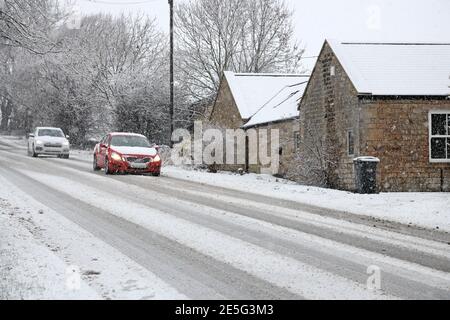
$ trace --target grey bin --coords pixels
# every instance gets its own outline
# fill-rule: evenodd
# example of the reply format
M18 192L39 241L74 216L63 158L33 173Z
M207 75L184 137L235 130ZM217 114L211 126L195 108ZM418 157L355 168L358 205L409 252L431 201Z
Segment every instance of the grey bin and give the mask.
M380 161L377 157L359 157L354 159L356 189L356 193L365 194L374 194L378 192L377 187L376 179L377 171L377 167Z

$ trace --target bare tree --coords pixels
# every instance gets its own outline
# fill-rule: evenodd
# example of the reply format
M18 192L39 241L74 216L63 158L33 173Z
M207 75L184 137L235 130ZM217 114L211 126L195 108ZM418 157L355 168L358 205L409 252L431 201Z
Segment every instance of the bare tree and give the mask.
M165 35L158 30L153 20L146 17L97 15L84 17L77 29L67 28L64 23L69 13L59 6L59 0L3 0L0 15L0 103L3 129L27 129L31 123L62 126L79 144L87 137L112 129L129 128L152 137L156 141L169 136L164 128L167 122L168 104L168 86L167 43ZM239 72L290 72L297 69L302 52L293 39L291 13L282 0L196 0L180 4L176 9L176 27L178 47L176 53L177 72L176 91L176 117L178 125L188 128L192 123L212 102L219 85L219 79L224 70L233 70Z
M228 70L239 72L292 72L298 69L301 56L303 52L294 40L292 24L292 13L282 0L197 0L191 2L179 4L176 8L175 30L177 37L177 54L176 61L179 74L179 81L187 84L187 89L192 97L199 100L213 96L217 92L222 72Z
M110 105L114 105L114 100L119 93L117 86L122 75L144 73L148 75L161 71L164 66L162 57L166 49L162 34L157 29L153 20L142 17L123 16L116 18L105 15L97 15L85 18L80 34L77 38L79 51L74 51L78 56L91 62L91 68L87 72L86 76L93 75L93 84ZM76 48L71 43L70 48Z
M14 56L11 48L7 48L0 51L0 105L1 116L0 131L7 131L11 115L13 111L13 102L10 94L11 86L9 85L12 79L13 72L14 68Z
M44 54L53 51L58 46L57 42L52 41L50 33L66 16L60 8L57 0L2 0L0 8L0 45L14 47L24 48L35 54Z
M241 29L240 46L238 54L234 56L233 62L235 69L249 72L294 72L299 71L300 61L303 51L295 41L292 20L291 21L293 12L288 9L284 1L274 0L252 0L245 3L248 6L245 24L245 27Z
M301 152L297 153L295 160L301 165L291 170L288 175L292 178L308 185L313 185L327 187L329 183L329 165L333 163L330 157L329 150L326 148L324 139L319 133L317 128L309 126L305 128L305 132L300 146Z
M21 69L28 69L28 73L15 70L16 82L9 80L4 83L14 84L15 90L9 90L15 109L11 123L16 127L25 126L29 121L26 115L32 112L34 125L55 125L61 127L70 134L74 144L82 144L89 137L98 136L109 130L126 129L151 135L158 141L161 137L165 123L164 116L168 111L167 102L167 64L165 60L167 52L163 36L157 29L153 20L144 17L128 16L114 17L106 15L85 16L78 29L71 29L61 26L52 31L52 36L60 45L58 51L42 55L36 55L28 50L16 49L15 58L23 57L19 64ZM21 90L28 87L40 90ZM26 92L33 92L31 96Z
M304 184L329 188L337 188L337 175L336 170L338 167L343 147L336 135L347 130L342 126L334 127L325 121L320 124L321 119L317 119L319 122L304 119L301 114L300 118L302 130L302 134L295 160L298 166L290 168L288 175L290 179L295 180Z
M22 107L28 103L33 83L29 77L31 69L30 59L34 56L40 56L56 50L59 44L52 40L52 33L65 16L57 0L1 0L0 5L0 59L2 63L0 72L1 130L9 130L11 122L15 126L20 113L24 113ZM25 116L23 126L28 127L28 118ZM32 55L27 56L25 51Z

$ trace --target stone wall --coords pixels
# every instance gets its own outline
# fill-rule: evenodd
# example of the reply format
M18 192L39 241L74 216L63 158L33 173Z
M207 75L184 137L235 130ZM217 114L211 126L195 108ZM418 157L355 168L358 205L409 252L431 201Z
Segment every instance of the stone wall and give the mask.
M353 158L359 154L358 144L359 140L359 118L358 114L359 106L359 101L356 90L329 46L325 44L314 70L304 96L300 105L300 128L302 140L300 151L299 162L301 167L296 179L303 183L340 189L351 190L355 188L353 169ZM348 154L347 135L350 130L354 137L354 154Z
M279 171L270 173L283 177L292 178L297 171L298 163L296 160L297 156L297 151L295 137L295 133L299 131L299 126L298 119L291 119L288 120L262 125L252 129L258 133L262 130L266 130L269 138L269 142L267 145L267 150L272 153L272 144L270 143L271 131L274 130L279 130L279 150L274 151L279 153ZM268 169L268 167L262 165L259 160L257 164L249 165L249 171L255 173L267 173L264 171Z
M242 119L230 89L227 81L225 77L223 77L215 103L209 120L212 125L229 129L237 129L241 127L244 123L243 119Z
M393 100L383 100L379 99L364 101L361 114L361 148L364 153L380 158L379 173L378 180L381 191L402 191L407 192L442 191L450 191L450 163L429 163L429 111L438 110L445 110L450 111L450 100L427 99Z
M218 93L209 121L208 126L219 129L223 132L223 136L225 137L225 130L229 129L233 129L235 130L241 128L244 123L236 104L227 81L223 76ZM215 169L226 171L236 171L240 169L244 169L245 164L240 164L232 165L222 164L215 167ZM227 156L224 153L224 158Z

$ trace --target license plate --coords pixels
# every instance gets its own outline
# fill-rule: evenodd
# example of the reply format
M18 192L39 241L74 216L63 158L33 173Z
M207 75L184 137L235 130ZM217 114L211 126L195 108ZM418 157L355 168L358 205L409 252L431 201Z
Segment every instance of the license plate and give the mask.
M136 169L145 169L147 168L147 164L143 163L144 164L138 163L132 163L131 166L131 168Z

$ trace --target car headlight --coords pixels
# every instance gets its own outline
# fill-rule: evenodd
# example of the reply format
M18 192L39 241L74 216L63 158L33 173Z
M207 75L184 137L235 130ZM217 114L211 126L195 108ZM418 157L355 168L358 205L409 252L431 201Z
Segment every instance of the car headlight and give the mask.
M123 160L121 156L117 153L113 152L111 155L111 158L116 161L121 161Z
M64 142L63 143L64 148L65 147L69 147L69 143L70 142L66 141Z
M36 145L42 145L43 143L43 141L39 140L37 140L36 143Z
M161 162L161 159L159 155L157 155L153 158L153 162Z

